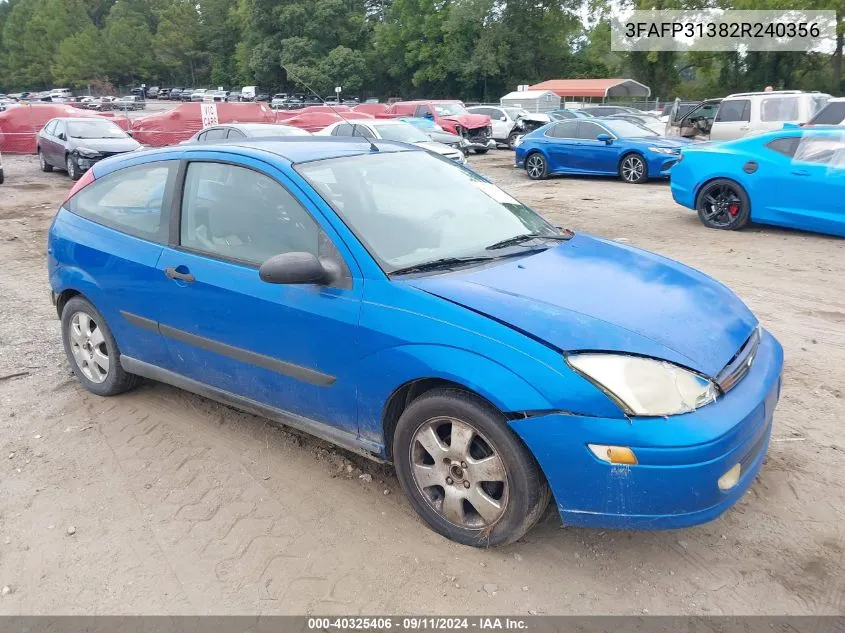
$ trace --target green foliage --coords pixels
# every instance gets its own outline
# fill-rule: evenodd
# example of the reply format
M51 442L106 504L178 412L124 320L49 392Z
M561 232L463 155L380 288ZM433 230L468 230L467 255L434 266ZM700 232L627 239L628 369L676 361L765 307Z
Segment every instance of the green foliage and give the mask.
M641 8L834 9L839 17L840 41L835 55L788 53L617 53L610 50L610 4L595 0L0 0L0 89L41 89L59 85L73 86L146 84L238 87L257 83L264 91L300 92L304 81L324 96L341 84L346 95L415 97L422 96L493 100L518 86L551 78L624 76L651 86L653 96L696 98L764 87L814 89L837 93L843 91L842 49L845 36L845 0L625 0L613 6Z

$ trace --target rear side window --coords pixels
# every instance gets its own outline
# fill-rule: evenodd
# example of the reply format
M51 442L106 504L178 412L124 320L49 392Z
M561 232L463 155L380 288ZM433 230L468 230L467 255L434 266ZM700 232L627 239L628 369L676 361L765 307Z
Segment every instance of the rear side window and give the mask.
M794 137L788 137L775 139L766 144L766 147L772 150L789 157L793 157L801 139L796 136Z
M204 141L220 140L225 139L227 134L227 128L212 128L206 132Z
M845 119L845 101L839 101L837 102L828 102L826 106L810 121L811 124L826 125L841 125Z
M168 239L169 215L162 209L173 184L178 161L163 161L126 168L109 174L81 190L70 200L67 207L72 213L118 231L153 242L166 243Z
M799 97L781 97L779 98L770 98L761 100L761 120L765 122L779 122L796 121L800 119L799 108Z
M717 122L750 122L750 100L725 100L721 102L715 120Z
M577 138L577 121L571 120L573 121L564 121L557 124L547 132L548 136L556 138Z

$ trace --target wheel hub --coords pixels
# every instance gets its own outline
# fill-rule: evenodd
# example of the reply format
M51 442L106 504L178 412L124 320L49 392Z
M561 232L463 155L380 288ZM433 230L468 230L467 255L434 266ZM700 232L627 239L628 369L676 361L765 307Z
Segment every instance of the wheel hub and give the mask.
M420 427L416 433L411 449L412 474L418 487L429 504L446 519L456 525L476 529L494 524L502 515L507 505L508 495L507 474L502 459L490 443L467 423L451 418L436 418Z

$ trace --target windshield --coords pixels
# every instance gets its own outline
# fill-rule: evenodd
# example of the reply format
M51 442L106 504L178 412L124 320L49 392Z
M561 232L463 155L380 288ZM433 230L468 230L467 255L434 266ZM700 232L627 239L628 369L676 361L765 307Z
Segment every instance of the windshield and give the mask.
M420 151L384 152L303 163L295 167L335 210L387 273L443 258L489 256L488 246L515 236L531 233L559 235L558 231L533 211L479 176L457 166L451 161Z
M450 116L466 114L469 112L460 104L456 103L444 103L442 104L434 104L434 107L438 116Z
M639 138L654 137L658 135L655 132L639 124L617 119L618 120L605 120L605 124L618 138Z
M508 115L512 119L516 120L519 116L523 116L529 114L527 110L520 108L516 108L506 107L502 108Z
M68 135L73 138L86 139L111 139L128 138L128 135L116 125L108 121L102 120L93 120L89 121L75 121L68 124Z
M386 140L403 142L408 143L418 143L431 141L429 137L418 129L409 124L404 124L400 125L377 125L373 126L382 139Z

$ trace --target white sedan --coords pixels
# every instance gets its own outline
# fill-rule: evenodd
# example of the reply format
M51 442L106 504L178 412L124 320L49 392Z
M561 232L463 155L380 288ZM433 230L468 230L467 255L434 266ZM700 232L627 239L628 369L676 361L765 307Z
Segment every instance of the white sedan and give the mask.
M250 138L262 138L288 136L310 136L310 132L303 129L291 126L268 123L232 123L230 124L223 124L207 127L193 135L190 139L181 142L180 144L190 144L200 142L210 142L226 140Z
M439 142L432 141L428 135L416 127L408 123L391 119L347 119L349 120L334 123L315 133L320 136L356 136L402 142L419 146L431 152L453 160L461 165L466 163L466 156L459 150Z

